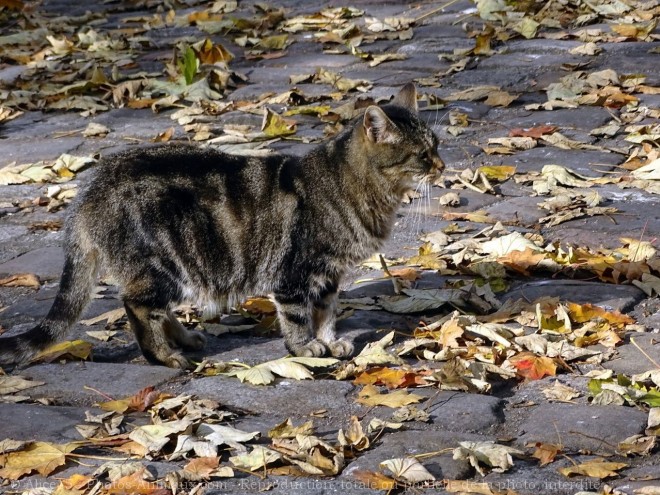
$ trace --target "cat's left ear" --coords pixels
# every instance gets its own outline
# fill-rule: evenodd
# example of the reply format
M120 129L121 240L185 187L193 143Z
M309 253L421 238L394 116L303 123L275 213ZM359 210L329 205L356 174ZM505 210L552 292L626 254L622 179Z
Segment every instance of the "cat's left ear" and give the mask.
M389 118L382 109L377 106L373 105L367 108L364 115L363 126L367 136L373 143L394 144L398 143L401 139L400 133L395 124Z
M392 104L406 108L412 112L416 113L418 112L417 97L417 93L415 85L412 83L407 83L394 98L391 102Z

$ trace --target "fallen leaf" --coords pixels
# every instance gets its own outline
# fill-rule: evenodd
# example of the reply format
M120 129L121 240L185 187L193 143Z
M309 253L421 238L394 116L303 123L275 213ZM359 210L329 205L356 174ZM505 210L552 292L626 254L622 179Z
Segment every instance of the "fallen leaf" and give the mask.
M420 395L408 392L404 390L397 390L389 393L381 394L375 386L371 385L366 385L358 394L357 402L369 406L375 406L382 405L393 408L398 408L410 404L419 402L425 398Z
M434 481L435 477L414 457L406 457L387 460L380 463L379 466L382 469L386 469L390 471L395 479L404 481L408 483L417 483L425 481Z
M49 363L58 359L67 359L74 358L82 360L88 360L92 352L92 344L82 340L77 340L73 341L66 341L54 344L39 352L30 362L36 362L41 361Z
M370 488L377 490L387 491L388 492L396 488L397 482L393 479L379 472L357 470L357 471L352 472L351 476L363 483Z
M131 474L120 478L113 481L104 487L104 493L108 495L171 495L171 491L163 487L160 483L146 480L145 476L147 472L145 467Z
M12 275L8 277L0 279L0 286L11 287L30 287L35 289L39 289L41 287L41 283L36 275L29 273L24 274L20 274Z
M23 390L44 385L44 382L29 380L17 375L0 375L0 395L11 394Z
M553 360L544 356L539 356L533 353L524 351L509 358L509 362L515 367L518 375L524 378L532 380L537 380L542 378L545 376L554 376L556 372L556 366Z
M554 462L556 456L562 451L562 447L558 445L546 443L541 443L539 442L534 445L536 448L534 452L532 453L532 457L539 459L539 466L543 466Z
M604 460L592 460L578 465L574 465L559 469L559 472L566 477L577 475L587 476L601 479L618 476L617 470L618 471L629 466L625 463L602 461Z
M310 420L299 426L294 427L291 418L288 419L268 431L268 438L294 438L298 435L311 435L314 431L313 421Z
M459 460L468 460L471 465L483 476L485 472L482 465L492 468L493 471L500 472L508 471L513 465L512 455L523 456L524 452L514 448L503 445L497 444L491 441L484 441L482 442L459 442L460 446L453 450L453 458Z
M581 394L578 390L563 384L556 380L551 387L547 387L541 390L546 398L550 401L567 402L571 402L575 398L579 397Z
M228 376L235 376L242 382L246 382L256 385L266 385L271 383L275 380L275 375L298 380L309 379L313 378L312 374L306 367L325 367L332 366L340 361L333 358L295 357L286 357L270 361L245 369L232 370L226 373Z
M43 476L48 476L59 467L65 464L66 460L66 455L74 450L78 446L74 443L62 444L55 444L44 442L35 442L30 444L22 450L0 455L0 477L11 480L16 480L25 475L36 471Z

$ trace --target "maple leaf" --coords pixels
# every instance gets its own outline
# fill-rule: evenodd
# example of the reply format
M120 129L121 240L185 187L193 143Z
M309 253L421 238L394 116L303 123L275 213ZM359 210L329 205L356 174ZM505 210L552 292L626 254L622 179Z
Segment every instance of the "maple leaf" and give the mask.
M515 128L510 131L509 134L510 137L529 137L537 139L541 138L544 134L551 134L558 130L558 126L546 125L523 129L521 128Z
M21 450L7 453L0 456L0 477L11 480L15 480L36 470L41 476L48 476L56 469L66 463L66 455L79 446L75 443L61 444L56 444L44 442L33 442Z
M536 380L543 378L545 376L554 376L556 372L556 366L553 360L544 356L539 356L531 352L524 351L509 358L509 362L515 367L518 375L527 379Z

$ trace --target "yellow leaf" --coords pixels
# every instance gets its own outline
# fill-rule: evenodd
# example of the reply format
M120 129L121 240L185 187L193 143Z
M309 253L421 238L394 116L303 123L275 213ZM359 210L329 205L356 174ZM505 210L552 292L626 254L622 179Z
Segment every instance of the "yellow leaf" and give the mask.
M313 421L310 420L299 426L294 427L290 418L269 430L268 438L293 438L299 435L311 435L314 431Z
M261 129L267 137L277 137L290 135L296 133L296 125L295 121L287 120L282 117L271 110L267 108L264 114L264 118L262 124Z
M579 465L571 466L559 469L560 473L565 476L570 477L574 475L580 475L604 479L605 478L618 476L618 470L628 467L628 464L623 463L611 462L600 460L592 460Z
M589 304L582 305L569 302L567 305L570 318L574 323L583 323L598 320L603 320L616 329L623 329L626 325L635 323L634 319L617 311L610 312L600 307Z
M482 166L477 169L477 172L485 175L489 180L504 181L514 175L516 171L516 167L514 166L502 165L498 166L494 165L492 166Z
M410 404L419 402L425 398L420 395L406 392L405 390L396 390L396 391L384 394L380 394L377 388L372 385L366 385L358 394L357 402L369 406L376 406L381 405L394 408L398 408Z
M78 446L74 443L64 444L53 444L45 442L35 442L30 444L23 450L6 454L0 456L0 477L11 480L15 480L26 474L36 471L43 476L48 476L56 469L66 463L66 454L70 453Z
M370 471L354 471L352 476L363 483L370 488L376 490L390 491L396 488L397 484L395 480L381 473Z
M33 274L29 273L21 274L12 275L8 277L0 279L0 286L11 287L29 287L37 289L40 288L40 282L37 276Z
M255 297L249 299L242 304L242 309L250 313L261 315L272 315L276 313L276 308L274 303L270 299L262 297Z
M42 361L48 363L61 358L75 358L83 360L88 359L92 351L92 344L82 340L76 340L74 341L66 341L55 344L43 350L32 359L32 362Z

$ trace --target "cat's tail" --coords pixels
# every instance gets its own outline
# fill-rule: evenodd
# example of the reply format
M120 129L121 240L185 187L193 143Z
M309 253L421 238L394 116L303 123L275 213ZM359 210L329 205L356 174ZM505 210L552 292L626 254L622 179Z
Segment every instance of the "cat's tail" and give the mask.
M84 250L80 242L73 240L67 245L64 267L58 293L51 308L46 316L39 324L23 334L6 338L0 338L0 365L24 364L31 359L40 351L52 344L63 339L72 325L76 322L88 303L95 281L98 264L98 255L95 249Z

